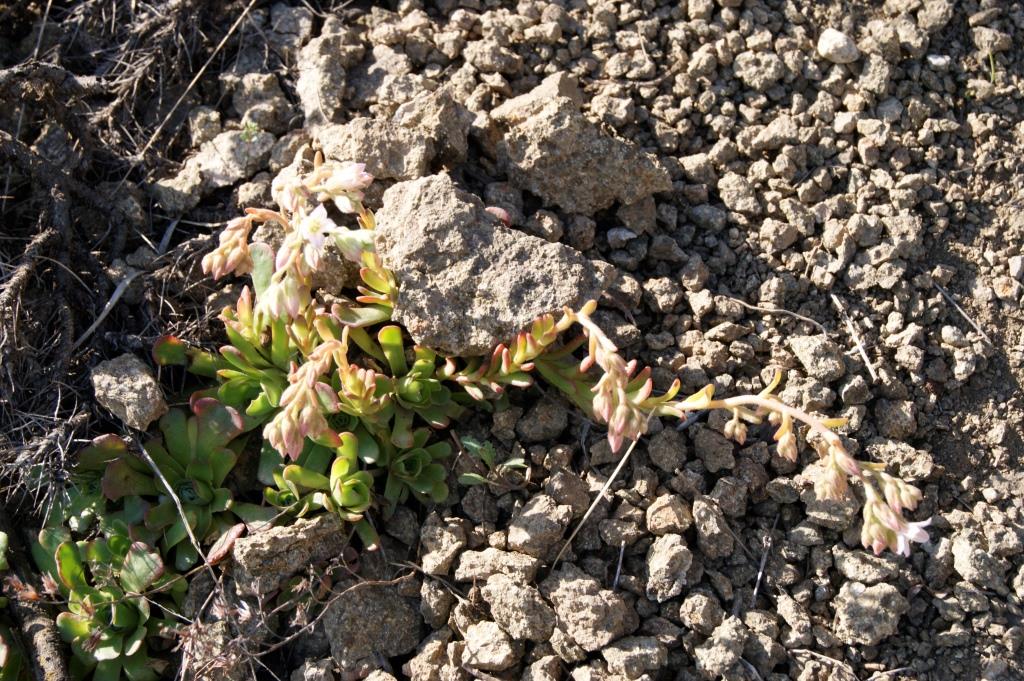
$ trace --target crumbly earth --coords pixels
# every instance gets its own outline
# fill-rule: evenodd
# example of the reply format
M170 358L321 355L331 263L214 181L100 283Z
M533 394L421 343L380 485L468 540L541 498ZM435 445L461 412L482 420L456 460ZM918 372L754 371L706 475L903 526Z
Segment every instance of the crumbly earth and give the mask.
M883 3L795 0L592 1L405 0L387 9L368 5L316 16L303 2L260 3L190 101L179 170L167 169L146 186L156 211L201 223L229 219L240 207L267 204L270 179L309 138L327 150L357 148L380 177L367 199L374 209L389 185L442 172L508 215L512 226L615 266L619 279L604 296L599 321L627 355L651 366L661 389L678 376L690 392L712 381L723 395L763 388L769 366L788 370L784 400L850 420L844 431L863 458L884 462L925 492L915 519L931 517L930 542L905 557L875 557L860 547L856 505L815 502L810 447L797 467L774 454L769 429L753 429L742 448L723 438L724 417L714 413L681 433L670 423L655 425L557 568L551 559L616 465L601 432L561 406L554 420L536 391L514 395L512 408L463 427L533 466L528 484L510 489L460 488L430 519L431 542L418 541L428 510L398 513L387 524L385 552L361 560L361 575L382 581L409 572L403 561L426 567L389 597L402 605L362 620L358 656L329 635L354 624L336 621L297 639L275 671L298 681L389 673L414 679L856 679L1024 679L1024 392L1024 176L1023 7L998 0L887 0ZM75 146L44 129L28 143L50 158L68 158ZM586 159L559 177L543 154L546 141L567 159ZM169 279L186 279L196 243L185 242ZM364 595L331 613L384 608ZM167 224L154 216L148 233L159 242Z

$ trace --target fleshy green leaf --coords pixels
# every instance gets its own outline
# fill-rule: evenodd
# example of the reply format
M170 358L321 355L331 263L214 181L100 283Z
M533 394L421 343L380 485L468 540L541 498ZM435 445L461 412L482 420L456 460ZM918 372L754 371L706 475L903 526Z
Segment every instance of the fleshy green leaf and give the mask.
M235 541L245 532L246 528L244 523L239 523L234 525L226 531L223 532L208 552L207 559L210 564L215 564L225 559L230 553Z
M465 473L459 476L458 481L461 484L465 486L472 486L484 484L484 485L488 484L488 480L484 477L475 473Z
M72 542L63 542L56 548L55 559L58 574L62 583L70 589L88 588L84 567L78 547Z
M102 470L111 462L128 454L127 445L123 439L116 435L106 434L95 438L88 447L80 451L78 455L77 470Z
M192 404L192 409L195 414L197 434L195 446L197 451L204 452L209 452L218 447L222 447L243 432L243 421L236 410L212 399L200 399Z
M384 353L391 370L393 376L399 377L404 376L408 373L408 366L406 362L403 342L400 327L393 325L382 328L378 333L378 340Z
M290 465L285 467L283 474L285 480L295 485L311 490L317 490L324 491L329 489L330 483L329 478L323 475L296 465Z
M91 632L91 626L88 618L74 614L70 612L61 612L56 619L56 626L64 641L69 643L77 639L85 638L89 636Z
M125 458L120 458L109 465L104 474L101 485L104 494L110 501L115 501L129 495L157 496L159 492L153 478L134 469Z
M127 591L135 593L142 593L164 573L164 565L159 553L147 545L140 542L135 542L131 546L123 564L120 575L120 582Z
M183 366L187 364L187 347L185 343L175 336L170 335L166 335L157 339L152 348L152 355L156 364L160 366L176 365Z
M372 304L363 306L336 306L334 310L340 321L348 326L358 328L371 326L391 319L392 309L382 305Z
M249 245L249 250L253 265L251 276L255 295L257 300L265 291L269 285L274 272L274 254L272 249L268 244L257 242Z

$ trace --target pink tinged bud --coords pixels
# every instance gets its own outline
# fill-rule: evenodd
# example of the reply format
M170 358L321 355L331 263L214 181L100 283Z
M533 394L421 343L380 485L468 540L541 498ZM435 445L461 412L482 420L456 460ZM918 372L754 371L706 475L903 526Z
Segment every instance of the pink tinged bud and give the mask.
M779 455L792 462L796 462L798 457L798 449L795 435L791 431L787 431L779 437L777 448Z
M336 413L339 409L339 401L337 395L330 386L322 382L318 382L314 387L320 404L323 409L330 413Z
M633 401L637 403L643 402L645 400L651 395L653 388L653 380L648 378L634 396Z
M370 253L374 252L374 247L372 237L372 233L368 230L352 230L340 229L334 233L334 242L339 250L346 259L357 264L362 262L362 257L364 253Z
M858 479L862 477L863 472L858 462L845 451L842 448L834 446L829 447L836 463L847 475Z
M507 227L511 227L511 217L507 210L496 206L488 206L485 210L503 223Z

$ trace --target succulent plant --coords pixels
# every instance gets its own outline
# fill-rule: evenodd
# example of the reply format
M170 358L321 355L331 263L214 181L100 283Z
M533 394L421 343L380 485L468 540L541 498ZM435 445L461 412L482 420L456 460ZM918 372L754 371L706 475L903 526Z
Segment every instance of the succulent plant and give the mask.
M254 505L234 502L230 491L222 484L237 461L237 453L230 445L243 431L243 420L236 410L211 398L193 399L191 417L179 409L173 409L161 418L159 425L163 436L146 441L144 448L158 470L158 475L146 461L136 457L124 448L119 456L108 463L102 479L103 494L111 501L123 500L126 509L143 507L143 527L156 536L165 555L173 552L175 569L186 570L197 562L199 555L188 534L193 534L201 542L212 542L233 524L235 515L246 521L260 521L269 518L267 510ZM165 481L182 504L183 517L165 485ZM144 508L152 498L153 504Z
M186 587L185 581L177 576L166 573L160 554L152 547L141 542L134 542L124 534L113 534L106 538L83 542L64 541L58 544L52 555L53 576L62 592L67 594L67 611L60 613L56 620L62 638L69 643L74 654L74 662L80 672L91 672L93 681L117 681L125 677L131 681L156 681L166 663L150 659L146 639L173 626L173 622L152 616L151 601L169 598L179 603Z
M25 662L24 652L21 648L18 641L13 632L6 622L0 619L0 681L20 681L28 678L28 671ZM8 569L6 553L8 548L9 536L4 532L0 531L0 574ZM7 599L0 595L0 611L7 606Z
M515 487L517 482L510 483L507 478L514 476L523 479L519 471L528 470L529 466L522 457L514 457L501 462L496 461L497 454L492 443L469 437L461 437L460 442L463 449L470 455L471 459L479 461L484 467L485 474L467 472L460 475L458 479L459 483L466 486L485 485L495 485L501 487Z
M0 621L0 681L26 681L30 678L28 667L26 663L25 653L13 631L7 623Z
M410 495L423 502L441 503L447 498L449 491L446 481L447 469L440 462L449 459L452 447L446 442L427 444L432 432L424 427L412 431L412 440L409 447L397 447L392 439L378 440L366 434L368 445L361 449L361 456L367 464L378 466L385 470L385 484L383 496L388 503L388 512L393 511L394 507L406 501Z
M338 515L343 521L353 523L367 549L377 548L379 538L363 514L373 505L373 476L366 471L359 469L360 441L354 433L344 432L339 435L339 446L331 447L309 441L300 457L293 463L285 464L283 458L271 447L265 447L260 464L260 479L268 484L263 496L268 503L291 515L301 517L321 510Z

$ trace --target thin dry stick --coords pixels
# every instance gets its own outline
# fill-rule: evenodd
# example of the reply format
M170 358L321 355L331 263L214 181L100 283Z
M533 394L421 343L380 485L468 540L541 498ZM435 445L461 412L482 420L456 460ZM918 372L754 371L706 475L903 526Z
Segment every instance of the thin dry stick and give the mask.
M213 52L195 75L164 117L161 122L143 147L136 155L136 160L132 163L118 187L122 186L139 161L151 147L167 125L173 115L198 82L217 55L244 20L257 1L251 0L239 15L228 31L215 48Z
M621 574L623 564L625 548L625 540L620 541L620 548L615 575L612 586L612 591L617 590Z
M836 669L844 672L855 681L859 681L852 668L844 662L827 656L810 649L801 648L797 648L790 651L793 655L808 655L816 658L822 661Z
M33 51L31 61L37 60L40 52L52 5L52 0L48 0L40 24L39 33ZM10 187L12 166L8 166L5 178L3 194L0 198L0 212L6 212L6 206ZM20 139L21 132L23 126L26 103L22 101L20 106L14 134L14 139Z
M755 681L763 681L763 678L757 670L753 665L753 664L741 657L740 656L739 660L747 671Z
M728 297L747 309L769 314L781 314L790 316L815 326L822 334L827 335L827 330L822 324L811 318L791 311L780 308L767 308L750 304L738 298Z
M983 338L989 345L995 347L991 339L985 332L951 296L941 285L933 281L933 285L946 299Z
M140 271L133 271L127 275L120 281L106 304L101 312L93 323L75 342L72 347L72 350L77 349L99 326L117 303L127 289L133 279L141 273Z
M885 671L879 671L872 674L866 681L878 681L892 675L904 672L913 671L913 667L902 667Z
M848 331L856 343L856 347L864 362L874 383L878 383L878 375L866 351L863 341L859 335L853 322L839 299L835 294L831 294L831 298L834 305L837 309L844 320Z
M780 516L776 515L771 529L766 535L764 542L764 549L761 558L758 572L753 591L751 601L751 608L755 608L759 589L764 577L766 565L769 556L773 545L773 537L771 532L775 530Z
M143 458L158 477L174 503L181 519L190 541L213 578L217 578L205 555L188 521L181 502L178 496L163 473L142 445L137 447Z
M603 486L594 500L574 530L565 542L553 561L552 568L556 566L579 532L606 494L622 470L629 459L639 440L639 439L632 442L611 475ZM648 425L653 415L653 414L647 418Z

